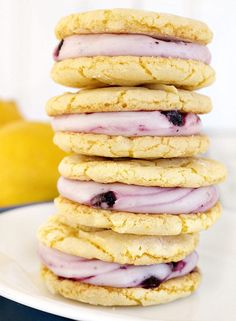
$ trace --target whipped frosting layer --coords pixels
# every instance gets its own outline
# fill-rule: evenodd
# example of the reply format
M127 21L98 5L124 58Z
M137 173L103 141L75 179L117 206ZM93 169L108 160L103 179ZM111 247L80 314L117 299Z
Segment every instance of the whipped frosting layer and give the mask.
M73 114L57 116L52 119L52 126L55 131L64 131L86 133L104 134L112 136L116 135L127 136L188 136L198 134L201 132L202 124L198 115L191 113L181 113L177 111L167 111L163 112L159 111L134 111L132 112L107 112L83 114Z
M71 180L63 177L60 177L57 185L59 193L64 197L72 201L92 207L120 211L136 213L163 214L189 214L193 213L204 212L213 207L216 203L219 197L218 192L215 186L202 187L198 188L175 188L149 187L121 184L122 183L105 184L88 181Z
M198 255L195 251L181 261L168 263L136 266L134 265L121 265L117 263L112 263L94 259L87 259L63 253L55 249L49 248L42 244L39 244L38 252L42 263L48 267L53 273L60 277L67 278L94 285L103 286L120 287L125 288L136 287L153 288L158 286L162 282L166 280L186 275L192 271L196 267L198 259Z
M59 43L54 52L54 60L59 61L71 58L101 56L135 56L176 58L196 60L204 63L209 64L211 59L211 55L209 50L206 46L194 43L179 41L172 39L161 40L146 35L132 34L90 34L86 35L74 35L67 37Z

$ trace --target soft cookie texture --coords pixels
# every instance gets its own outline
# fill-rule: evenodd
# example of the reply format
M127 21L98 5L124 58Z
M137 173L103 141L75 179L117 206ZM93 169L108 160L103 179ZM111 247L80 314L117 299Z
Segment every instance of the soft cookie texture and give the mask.
M58 216L52 216L45 225L40 228L38 235L39 241L45 245L72 255L84 257L90 259L95 258L103 261L112 262L123 264L146 265L151 264L171 262L177 262L193 252L197 245L198 241L198 234L186 234L175 236L152 236L140 235L122 234L116 233L110 230L84 227L80 226L75 228L64 224L60 221Z
M173 38L181 40L206 44L212 40L212 32L205 23L195 20L174 15L162 13L152 12L142 10L128 9L113 9L111 10L98 10L75 14L70 15L61 19L56 27L55 33L58 39L62 39L68 36L76 34L110 33L141 34L152 36L158 38Z
M145 84L170 84L190 90L208 86L214 81L215 76L215 72L210 66L199 61L191 60L187 60L176 58L150 57L118 56L109 57L103 56L98 56L94 57L83 57L63 60L54 64L51 74L52 78L55 82L65 86L78 88L89 87L102 87L108 85L112 86L116 85L123 86L135 86Z
M207 186L216 184L224 180L226 176L226 168L220 163L213 160L202 158L186 158L164 159L151 160L129 159L116 159L115 163L112 159L108 159L96 157L73 155L64 158L59 166L59 170L62 176L67 178L87 181L91 180L102 183L113 183L118 182L126 184L131 184L145 186L174 187L188 187L195 188L203 186Z
M212 209L202 213L172 215L170 214L142 214L98 209L76 203L64 198L61 196L55 199L55 204L58 211L58 219L65 224L75 228L81 225L91 227L110 229L118 233L124 233L140 235L175 235L200 232L207 229L214 224L221 214L221 207L218 202Z
M112 87L89 89L80 90L78 93L65 93L59 96L55 96L49 100L46 106L46 110L49 116L54 116L66 114L101 112L145 111L160 110L160 111L177 110L186 113L190 112L198 114L210 113L212 106L210 98L204 95L184 90L178 89L174 86L162 85L150 86L150 88L144 87Z
M136 137L112 136L101 134L80 133L68 132L56 132L54 138L54 143L64 151L70 153L72 152L77 154L93 156L113 157L113 158L117 157L148 158L160 158L189 157L206 152L209 145L209 140L207 136L202 135L161 137L150 136Z
M139 288L118 288L98 286L91 285L76 281L60 278L55 275L47 268L44 265L41 270L41 275L51 293L55 294L59 294L64 297L78 301L95 305L112 306L130 306L141 305L145 306L170 302L189 295L196 290L200 282L201 276L197 268L192 272L184 276L166 281L161 284L156 288L149 289Z

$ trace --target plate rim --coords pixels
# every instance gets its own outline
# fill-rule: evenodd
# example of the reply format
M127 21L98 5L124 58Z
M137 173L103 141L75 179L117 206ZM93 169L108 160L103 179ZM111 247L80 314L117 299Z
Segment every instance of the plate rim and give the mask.
M68 318L77 321L97 321L97 317L101 317L103 321L123 321L125 316L125 320L132 321L145 320L149 320L146 318L138 318L121 314L119 316L115 315L111 315L104 311L93 311L88 308L90 307L76 307L76 309L79 309L78 313L83 313L79 317L79 319L69 312L65 302L60 302L60 313L58 310L58 306L55 305L54 300L49 298L45 299L42 295L42 300L37 302L35 297L32 303L32 296L29 294L23 293L4 285L0 284L0 296L15 302L31 308L58 316ZM47 300L47 309L46 306L43 300ZM114 307L105 307L108 308L114 309ZM155 321L162 321L160 318Z

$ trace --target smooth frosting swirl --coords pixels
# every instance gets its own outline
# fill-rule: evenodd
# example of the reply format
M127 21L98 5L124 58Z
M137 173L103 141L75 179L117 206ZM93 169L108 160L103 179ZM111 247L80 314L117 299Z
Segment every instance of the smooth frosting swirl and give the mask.
M101 56L135 56L158 57L189 59L194 60L201 61L204 63L209 64L211 59L211 54L206 46L195 43L186 42L169 39L161 40L146 35L132 34L90 34L86 35L75 35L69 36L62 40L56 48L54 52L54 60L59 61L71 58Z
M187 136L199 134L202 128L201 120L198 115L192 113L182 114L176 111L161 112L159 111L138 111L134 112L108 112L84 114L73 114L57 116L52 119L52 126L55 131L62 131L111 135L111 136L118 135L131 137L132 136Z
M117 263L112 263L94 259L87 259L63 253L55 249L49 248L40 243L38 251L41 261L45 265L55 274L60 277L67 278L94 285L128 288L133 287L143 287L148 288L157 286L163 281L185 275L189 273L197 266L198 256L195 251L179 262L134 266L136 265L121 265Z
M186 214L204 212L213 207L216 203L219 197L218 192L215 186L211 186L196 188L179 188L147 187L143 186L129 185L119 183L109 184L105 184L88 181L72 180L62 177L58 181L58 192L64 197L75 202L93 207L119 211L123 211L135 213L172 214Z

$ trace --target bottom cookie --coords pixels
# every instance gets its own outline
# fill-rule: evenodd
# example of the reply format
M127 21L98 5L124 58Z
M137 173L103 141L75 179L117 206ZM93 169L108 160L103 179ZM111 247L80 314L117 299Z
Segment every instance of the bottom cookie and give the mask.
M115 231L113 232L140 235L176 235L190 233L196 233L207 229L215 223L221 214L221 206L219 202L212 208L204 212L177 215L165 214L145 214L131 213L119 211L112 211L108 209L99 209L76 203L60 196L55 199L55 204L58 210L58 217L59 221L69 226L76 228L80 225L84 226L108 229Z
M41 275L44 280L49 291L54 294L59 294L66 298L95 305L112 306L129 306L142 305L144 306L167 303L189 295L196 290L200 282L201 276L199 270L196 269L187 275L169 280L162 283L157 288L147 289L139 287L135 288L119 288L100 286L91 285L69 279L58 277L46 267L44 265L41 270Z

